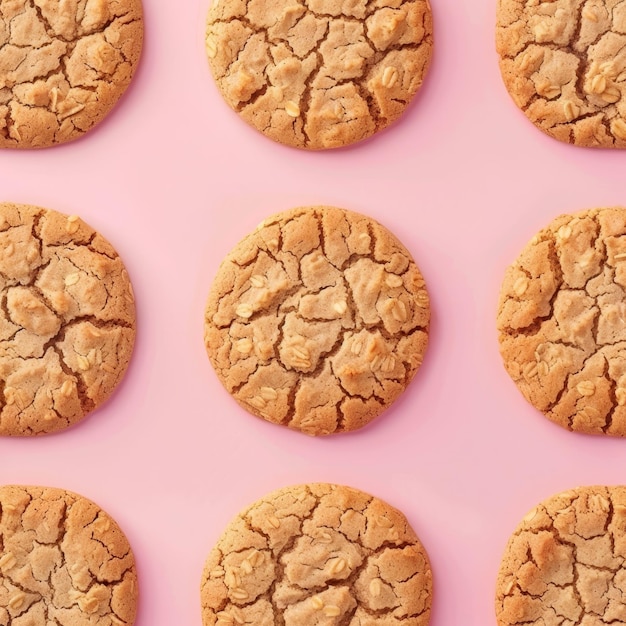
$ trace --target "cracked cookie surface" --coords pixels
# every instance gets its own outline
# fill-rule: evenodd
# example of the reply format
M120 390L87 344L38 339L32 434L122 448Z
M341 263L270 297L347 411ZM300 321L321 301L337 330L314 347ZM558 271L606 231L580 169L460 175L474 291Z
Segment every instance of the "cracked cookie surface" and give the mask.
M498 315L500 349L506 369L527 400L553 421L570 430L626 437L626 208L606 208L560 216L533 238L513 265L507 269L501 292Z
M142 6L140 0L0 0L0 148L43 148L73 140L81 136L105 117L128 87L140 57L143 34Z
M83 497L61 489L24 486L2 486L0 490L0 626L40 626L44 625L83 626L131 626L135 620L138 591L135 561L127 539L115 521L94 503Z
M248 624L256 626L299 626L303 624L326 626L426 626L429 620L432 595L432 574L426 552L403 514L379 499L352 488L328 484L308 484L281 489L263 498L238 515L229 525L208 557L202 577L201 594L204 626L225 626L233 624Z
M586 147L626 148L626 1L620 0L499 0L497 16L497 50L500 56L500 66L505 85L516 104L537 127L558 140Z
M360 428L382 413L406 388L420 365L426 348L429 319L429 299L422 277L410 254L392 234L370 217L332 207L303 207L272 216L238 244L221 265L210 292L205 315L205 344L212 363L223 385L246 410L273 423L285 425L310 435L324 435Z
M213 75L226 102L248 123L272 139L291 146L317 150L344 146L364 139L381 130L400 117L422 84L432 54L432 17L428 0L214 0L208 15L206 50Z
M626 487L580 487L557 495L541 503L526 516L511 537L505 550L497 581L496 612L499 626L534 625L589 626L603 624L626 624Z
M0 203L0 435L39 435L67 428L95 409L109 397L125 373L133 347L135 334L135 316L134 299L128 275L117 253L105 239L76 216L67 216L51 210L30 206Z

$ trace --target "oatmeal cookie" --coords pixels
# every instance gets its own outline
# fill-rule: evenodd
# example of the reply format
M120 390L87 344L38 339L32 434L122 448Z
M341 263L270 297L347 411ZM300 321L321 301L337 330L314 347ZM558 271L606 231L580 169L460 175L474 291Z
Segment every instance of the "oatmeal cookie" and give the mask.
M500 335L500 349L506 369L527 400L553 421L569 430L626 437L626 208L604 208L560 216L535 236L506 273L501 292L497 322Z
M317 150L344 146L364 139L388 126L402 115L421 85L429 65L432 52L432 16L428 0L375 0L369 3L364 0L253 0L247 3L236 0L214 0L208 15L206 50L213 75L226 102L248 123L274 140L295 147Z
M432 597L432 574L426 552L402 513L377 498L348 487L326 484L312 484L286 488L269 494L238 515L229 525L208 557L202 578L201 593L204 626L222 626L240 624L300 626L304 624L330 626L344 624L380 626L400 623L406 626L426 626L429 621Z
M497 622L499 626L563 624L621 624L626 622L626 603L623 590L626 579L626 488L593 486L574 489L548 498L526 515L510 539L504 553L497 580L496 601Z
M128 87L140 57L143 33L142 5L140 0L0 0L0 148L42 148L71 141L81 136L105 117Z
M211 287L205 315L205 344L212 363L223 385L246 410L271 422L291 427L312 436L359 429L383 412L404 391L421 364L426 347L429 318L429 298L420 272L408 251L390 232L369 217L333 207L304 207L280 213L264 221L255 232L243 239L224 260Z
M128 541L115 521L94 503L79 495L60 489L43 487L3 486L0 492L0 624L25 625L62 624L68 626L87 626L98 624L116 626L132 626L135 620L138 596L137 578L134 558Z
M129 363L135 336L135 312L133 292L124 265L110 243L77 216L69 216L47 209L30 206L0 203L0 356L0 435L38 435L65 429L80 420L107 400L123 376Z
M626 148L626 5L620 0L560 0L544 1L499 0L497 15L497 47L502 75L506 86L516 104L537 127L558 140L585 147Z

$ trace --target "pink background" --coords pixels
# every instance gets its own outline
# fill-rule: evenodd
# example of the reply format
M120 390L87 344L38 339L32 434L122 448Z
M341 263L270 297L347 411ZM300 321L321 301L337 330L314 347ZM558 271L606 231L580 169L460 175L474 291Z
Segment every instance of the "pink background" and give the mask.
M301 482L326 481L353 485L378 496L404 511L430 553L436 586L431 626L483 626L495 623L493 604L495 580L505 542L524 513L553 492L584 484L626 484L626 441L571 434L549 422L523 400L501 366L494 320L502 273L536 231L562 212L626 203L624 180L626 153L580 149L556 142L536 130L516 108L501 83L494 46L495 0L433 0L436 50L430 72L418 98L398 124L368 142L343 150L312 154L277 145L247 126L225 105L212 81L204 55L203 32L208 0L144 0L146 24L145 52L133 85L110 117L83 140L44 151L0 151L1 200L41 205L81 216L113 242L126 264L134 285L138 307L138 339L128 375L109 403L81 424L65 433L36 439L0 439L0 482L61 486L94 499L117 519L136 550L142 595L137 626L200 626L199 582L204 559L226 523L242 508L272 489ZM223 390L209 364L202 342L203 309L211 279L228 250L268 214L297 205L329 204L367 213L395 232L414 255L426 279L433 303L431 341L424 365L402 399L379 420L358 433L315 440L250 417Z

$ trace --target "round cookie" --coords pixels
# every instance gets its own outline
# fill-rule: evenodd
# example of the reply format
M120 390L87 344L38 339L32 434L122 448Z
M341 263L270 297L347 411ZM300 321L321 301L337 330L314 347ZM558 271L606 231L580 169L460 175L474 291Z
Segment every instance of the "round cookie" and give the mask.
M432 51L432 16L428 0L356 0L349 2L334 0L253 0L245 4L237 0L214 0L208 15L206 48L212 73L225 100L246 122L272 139L291 146L316 150L340 147L362 140L383 129L400 117L420 87L429 65Z
M141 0L0 0L0 148L43 148L73 140L81 136L106 116L127 88L138 63L142 47L143 23Z
M310 484L281 489L261 499L241 513L231 522L208 557L202 577L201 594L204 626L223 626L238 624L300 626L304 624L331 626L349 624L426 626L429 620L432 596L432 574L426 552L403 514L377 498L348 487L326 484Z
M405 389L419 367L426 348L429 319L429 300L422 276L409 253L391 233L369 217L333 207L307 207L290 210L267 219L233 249L221 265L211 288L205 314L205 344L212 363L223 385L246 410L273 423L285 425L313 436L359 429L383 412Z
M82 496L60 489L40 487L5 486L0 489L0 624L25 625L63 624L69 626L88 626L96 624L115 626L131 626L135 621L138 593L135 561L127 539L115 521L95 504Z
M622 592L626 575L626 488L593 486L575 489L556 495L542 502L525 517L510 539L504 553L497 581L496 600L496 613L499 626L563 624L578 624L585 626L595 624L621 624L626 622L626 603Z
M570 430L626 437L626 208L604 208L560 216L533 238L506 273L501 292L497 322L500 335L500 349L506 369L527 400L553 421Z
M0 203L0 357L0 435L38 435L63 429L79 421L108 398L125 373L132 351L135 335L134 297L127 273L121 260L111 245L77 216L67 216L51 210L30 206Z
M620 0L565 0L539 1L499 0L497 12L497 50L500 56L500 66L505 85L516 104L537 127L558 140L586 147L626 148L626 10Z

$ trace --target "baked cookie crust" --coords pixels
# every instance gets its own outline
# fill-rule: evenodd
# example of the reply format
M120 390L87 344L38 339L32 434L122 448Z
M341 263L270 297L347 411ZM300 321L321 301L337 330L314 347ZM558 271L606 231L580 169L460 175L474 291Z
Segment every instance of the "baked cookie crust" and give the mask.
M256 231L244 238L223 261L211 288L205 314L205 345L211 361L223 385L246 410L268 421L293 428L310 435L324 435L361 428L381 413L403 392L421 364L426 347L430 310L424 281L409 252L389 231L367 216L331 207L303 207L280 213L265 220Z
M239 624L300 626L304 624L331 626L347 624L426 626L429 621L432 597L432 574L426 552L404 515L381 500L349 487L325 484L309 484L282 489L263 498L238 515L229 525L208 557L202 577L201 596L204 626L222 626Z
M249 124L273 140L295 147L316 150L340 147L360 141L383 129L400 117L420 87L429 65L432 52L432 16L428 0L353 0L346 2L335 0L255 0L246 3L239 0L214 0L208 15L206 49L213 75L226 102Z
M626 148L626 9L620 0L557 0L543 1L499 0L497 12L497 50L500 56L500 66L505 85L516 104L537 127L558 140L585 147Z
M106 116L127 88L137 66L141 52L143 35L142 5L140 0L0 0L0 148L42 148L71 141L83 135Z
M89 626L95 624L105 624L113 626L131 626L135 620L138 596L137 578L134 558L129 543L116 522L93 502L79 495L60 489L43 487L2 486L0 492L0 625L28 625L61 624L69 626Z
M548 498L526 515L510 539L504 553L497 580L496 599L496 613L499 626L566 624L621 624L626 622L626 604L623 591L626 578L626 487L594 487L577 488Z
M553 421L567 429L587 433L626 436L626 209L622 208L595 209L558 217L532 239L512 266L507 269L501 292L497 322L500 338L500 349L507 371L527 400Z
M0 435L39 435L67 428L80 420L107 400L127 369L135 339L135 315L134 298L128 275L121 260L111 244L79 218L32 206L0 203Z

